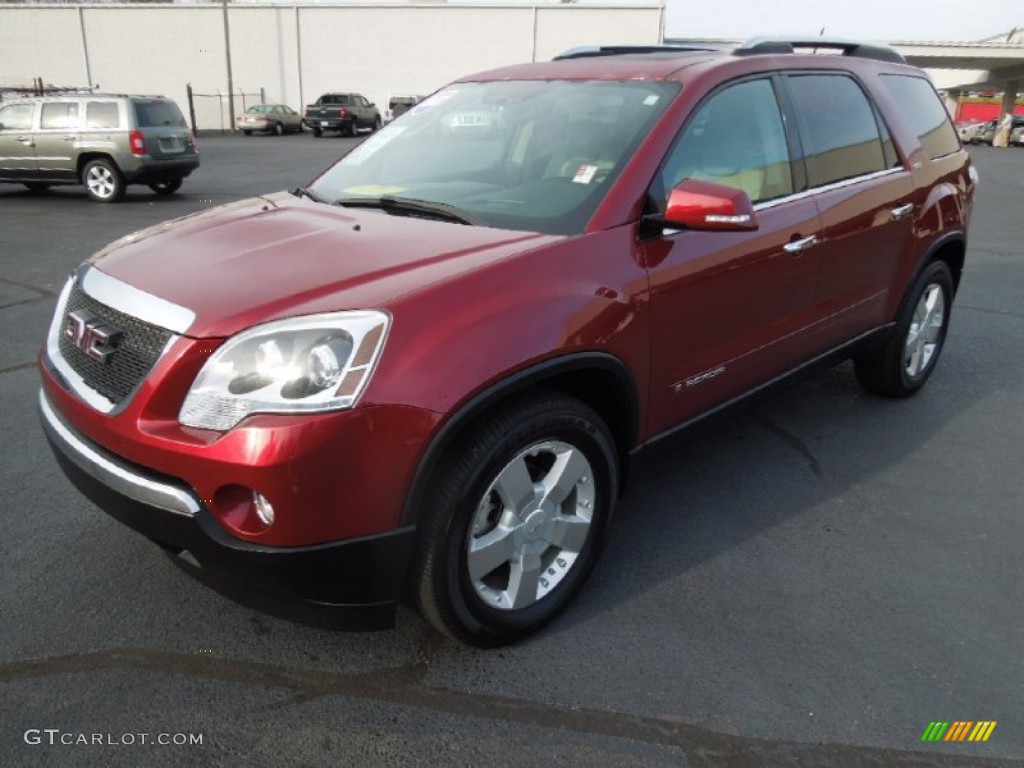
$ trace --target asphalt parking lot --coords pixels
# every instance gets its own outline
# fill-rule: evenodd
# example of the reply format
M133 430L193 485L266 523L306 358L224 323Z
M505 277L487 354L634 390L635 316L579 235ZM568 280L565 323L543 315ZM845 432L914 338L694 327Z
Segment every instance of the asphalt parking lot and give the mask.
M355 140L298 136L200 139L203 165L171 199L132 186L121 205L95 204L77 187L36 196L16 185L0 185L0 458L2 588L0 595L0 765L339 765L886 766L1024 766L1024 482L1021 477L1024 416L1024 150L971 149L982 177L965 272L943 361L926 389L911 401L889 402L861 394L846 363L655 456L623 501L608 549L582 594L558 621L526 644L494 651L474 651L441 639L407 609L393 632L343 633L307 628L244 608L184 576L151 544L86 503L57 470L37 424L35 353L68 270L106 243L149 224L248 196L304 183ZM202 745L101 744L26 744L28 728L74 734L202 734ZM998 721L986 743L921 743L922 732L932 720Z

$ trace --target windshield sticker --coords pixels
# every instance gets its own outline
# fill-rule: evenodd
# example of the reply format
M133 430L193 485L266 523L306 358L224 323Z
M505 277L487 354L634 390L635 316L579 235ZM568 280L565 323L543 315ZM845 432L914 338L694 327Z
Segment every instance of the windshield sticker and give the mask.
M362 197L379 197L398 194L408 191L407 187L392 185L374 184L345 188L344 193Z
M656 104L659 100L659 96L655 94L650 94L642 102L644 106L652 106Z
M377 133L365 140L346 155L343 161L345 164L358 165L364 162L379 150L406 131L406 126L394 125L389 125L387 129Z
M574 183L585 184L589 184L592 180L598 169L598 166L594 165L582 165L578 170L572 180Z

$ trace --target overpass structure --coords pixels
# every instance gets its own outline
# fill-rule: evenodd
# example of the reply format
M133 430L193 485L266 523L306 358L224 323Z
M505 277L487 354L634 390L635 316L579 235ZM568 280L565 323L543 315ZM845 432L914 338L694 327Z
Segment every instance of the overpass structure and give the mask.
M1024 90L1024 31L1013 30L1009 33L981 42L938 42L900 41L887 43L905 57L909 63L927 70L938 89L945 91L948 104L953 112L962 92L969 90L991 90L1004 92L1001 113L1012 112L1017 98ZM725 48L736 47L745 41L737 39L710 39L677 38L665 40L668 45L673 43Z

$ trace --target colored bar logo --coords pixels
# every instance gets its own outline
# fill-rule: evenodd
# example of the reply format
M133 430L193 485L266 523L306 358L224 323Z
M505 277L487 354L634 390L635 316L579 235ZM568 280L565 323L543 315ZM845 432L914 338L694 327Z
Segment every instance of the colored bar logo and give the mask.
M940 741L953 742L961 742L965 741L978 742L988 741L998 721L931 721L921 737L921 742L936 742Z

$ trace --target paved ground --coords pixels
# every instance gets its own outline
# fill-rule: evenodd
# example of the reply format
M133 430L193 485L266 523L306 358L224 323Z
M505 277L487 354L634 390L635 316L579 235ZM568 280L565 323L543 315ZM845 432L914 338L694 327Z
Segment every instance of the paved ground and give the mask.
M36 197L14 186L0 186L0 501L2 508L0 619L0 765L366 765L865 766L1024 766L1024 530L1021 455L1024 432L1024 150L972 149L983 178L965 276L943 362L924 393L898 404L863 396L845 364L658 456L624 501L611 543L587 588L563 618L538 637L515 648L479 653L440 639L406 610L395 631L369 634L333 633L286 623L235 605L184 576L149 544L84 502L60 475L36 426L33 357L53 307L53 294L74 264L110 240L157 221L260 192L303 183L352 141L305 136L202 140L203 167L172 200L132 188L124 205L94 205L76 188ZM202 734L202 746L96 745L25 744L26 729L59 729L60 734ZM918 740L930 720L998 720L987 744L925 745Z

